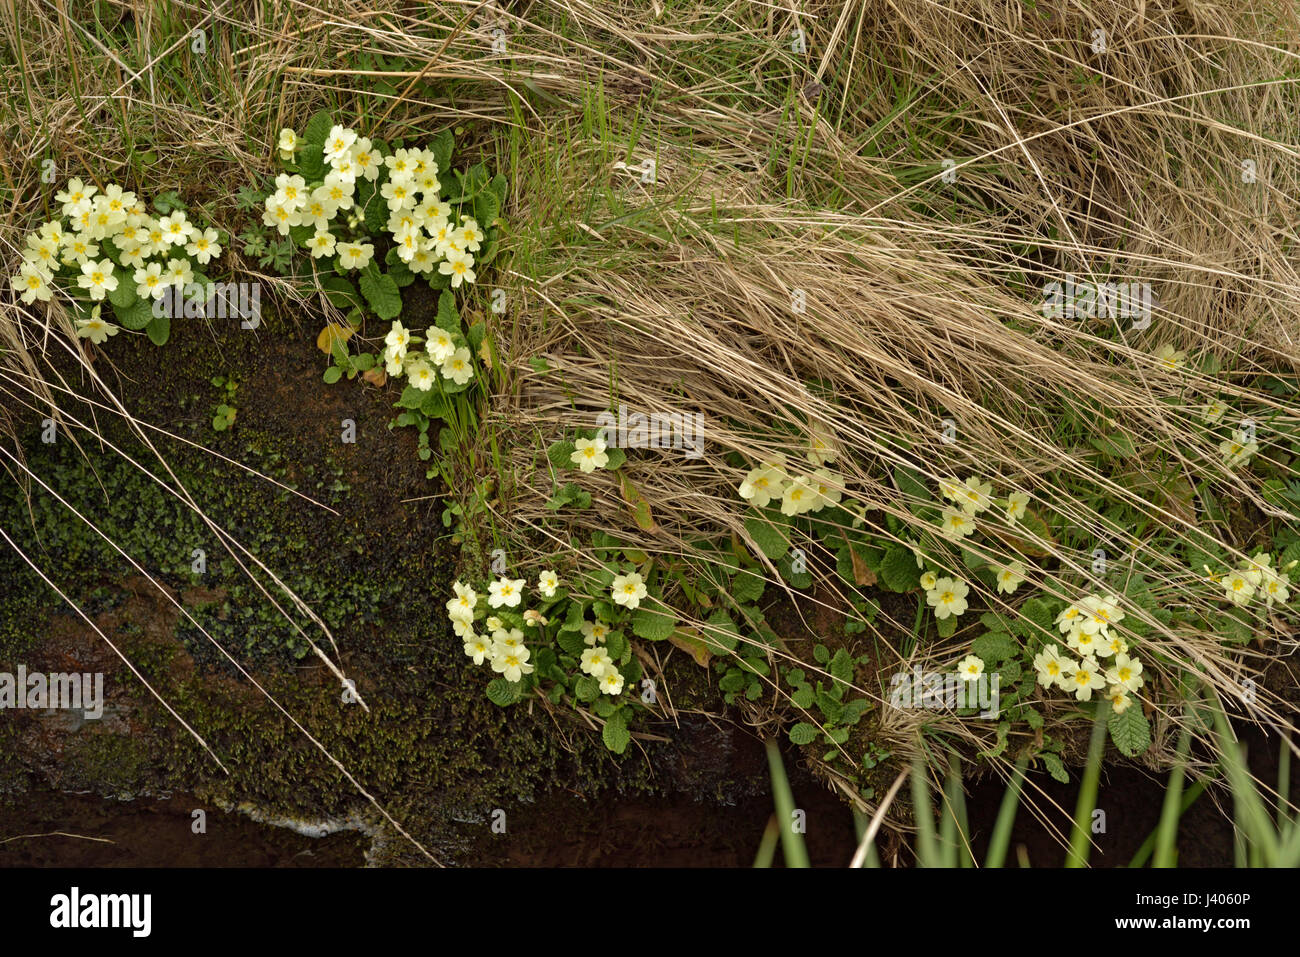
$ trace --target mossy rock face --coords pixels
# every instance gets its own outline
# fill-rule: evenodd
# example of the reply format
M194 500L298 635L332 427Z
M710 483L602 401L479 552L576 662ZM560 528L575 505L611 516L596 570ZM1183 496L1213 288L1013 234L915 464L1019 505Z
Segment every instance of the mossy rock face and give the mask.
M707 727L650 729L675 739L614 758L576 716L532 701L501 710L483 696L488 675L467 662L443 609L460 556L451 550L411 430L390 429L392 395L357 382L327 386L319 380L324 364L307 331L288 328L267 313L257 333L178 324L166 348L119 336L109 344L125 403L135 416L263 473L262 479L193 446L147 432L172 472L116 417L96 416L105 439L173 488L182 487L200 509L302 598L330 629L332 641L244 554L238 563L201 516L124 457L81 433L43 444L35 421L23 437L29 467L137 562L138 569L38 485L25 497L10 484L0 496L0 521L48 576L73 599L152 687L221 757L227 775L85 621L81 620L11 551L0 552L0 670L103 671L107 716L70 727L30 713L0 728L0 794L43 786L128 797L179 790L222 805L250 804L272 815L318 818L372 811L354 786L232 662L245 669L416 838L450 860L483 825L492 809L559 789L592 797L610 788L629 793L673 792L723 802L767 787L761 766L737 768L725 752L728 733ZM312 653L303 632L343 669L371 710L343 702L341 684ZM211 408L230 399L213 378L237 380L234 427L214 432ZM674 673L685 694L703 701L711 694L703 675L688 668ZM393 840L392 855L404 860L410 846ZM345 419L355 424L356 442L344 442ZM276 610L268 594L299 624L302 634ZM89 422L87 409L69 406L69 412Z

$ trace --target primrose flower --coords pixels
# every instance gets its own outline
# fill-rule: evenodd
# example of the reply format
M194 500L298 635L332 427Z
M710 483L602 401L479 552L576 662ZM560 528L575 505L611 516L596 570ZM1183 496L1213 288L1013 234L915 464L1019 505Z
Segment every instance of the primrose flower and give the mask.
M445 362L454 353L456 348L450 333L438 327L429 327L425 332L425 350L434 362L439 365Z
M80 337L89 339L93 344L101 344L109 337L118 333L118 326L103 319L98 315L94 315L90 318L78 320L76 324L76 333Z
M451 288L458 288L462 282L475 283L476 275L472 268L474 260L469 253L452 252L449 248L446 260L438 265L440 274L451 276Z
M1290 597L1289 587L1290 581L1289 575L1282 572L1275 572L1269 574L1262 588L1267 607L1271 608L1275 602L1280 604L1288 601Z
M820 496L809 475L792 478L782 493L781 513L788 516L799 515L814 509L819 504Z
M599 678L605 674L607 669L613 667L613 662L605 648L597 646L588 648L582 652L580 666L583 672L594 677Z
M570 457L571 463L578 466L584 473L591 473L597 468L604 468L608 463L608 456L605 442L599 436L593 439L586 439L580 438L575 441L575 450Z
M934 589L938 581L938 577L934 571L926 571L920 577L920 585L922 589L928 592Z
M1037 673L1037 680L1039 685L1049 689L1054 685L1062 685L1064 677L1067 660L1062 658L1059 648L1055 645L1049 645L1034 658L1033 665Z
M450 379L458 385L465 385L473 376L473 370L470 351L465 347L460 347L442 364L441 371L444 378Z
M495 651L492 661L493 671L502 674L507 681L514 682L520 681L523 675L530 674L534 671L534 666L528 663L530 652L525 646L513 651Z
M195 231L195 227L187 221L185 214L179 211L163 216L158 222L163 234L164 239L172 246L185 246Z
M277 144L280 159L286 162L291 161L299 147L299 141L296 132L291 128L282 128L279 133Z
M522 590L525 583L524 579L512 580L502 577L496 581L492 582L489 587L489 607L496 608L503 606L514 607L519 605L522 595Z
M807 453L807 460L815 467L819 467L829 464L834 464L840 452L833 437L828 431L814 425L810 430L809 441L809 449Z
M632 572L626 575L617 576L613 581L611 587L611 596L615 603L634 610L639 606L641 600L647 596L648 592L640 573Z
M81 265L81 275L77 277L78 285L88 290L92 300L103 300L108 293L116 289L118 285L118 278L113 275L114 265L109 259L104 259L98 262L88 261Z
M541 573L539 577L537 586L540 593L547 599L553 598L559 585L558 575L553 570L546 570Z
M1228 408L1226 404L1217 398L1207 404L1202 411L1202 423L1212 426L1217 424L1224 416L1227 412Z
M472 620L478 596L472 587L458 581L452 584L455 597L446 603L449 617L453 620Z
M1026 492L1017 491L1010 494L1007 499L1006 510L1006 520L1013 525L1026 514L1028 504L1031 496Z
M1155 353L1155 357L1162 367L1170 371L1175 371L1181 368L1186 362L1186 355L1169 344L1165 344Z
M1256 585L1250 580L1249 572L1239 570L1228 573L1223 580L1223 586L1228 597L1235 605L1247 605L1256 592Z
M958 664L957 669L960 676L963 681L974 681L981 677L984 672L985 664L983 660L979 657L972 654L967 656Z
M622 675L616 668L610 667L600 680L600 689L602 693L617 696L622 693L624 686L624 679Z
M610 626L602 621L598 620L594 622L584 621L581 628L585 643L589 646L593 646L605 640L610 631Z
M1118 596L1111 595L1103 599L1097 596L1089 596L1083 604L1085 614L1079 626L1081 630L1092 635L1100 634L1104 638L1107 634L1107 627L1120 621L1126 616L1118 604Z
M86 233L75 233L66 235L63 245L64 253L62 257L62 262L67 265L84 263L89 259L99 255L99 247L90 241Z
M340 161L348 157L351 148L357 139L356 131L336 124L331 129L324 142L323 156L326 162L333 166L337 166Z
M353 145L351 156L353 164L358 176L372 182L377 180L381 158L379 153L372 148L372 141L366 137L359 137Z
M991 495L992 487L991 483L981 482L977 476L971 476L966 481L963 487L958 490L957 500L968 515L975 515L989 508L992 503Z
M44 301L49 301L53 295L44 272L31 262L24 262L16 275L11 278L11 284L15 292L21 293L20 298L25 303L30 304L37 300Z
M1060 632L1064 634L1076 629L1084 614L1084 610L1080 604L1071 604L1059 613L1055 621Z
M272 197L268 197L263 215L263 224L269 227L274 227L281 236L287 235L291 227L301 225L301 218L298 209Z
M1092 692L1104 688L1106 683L1103 677L1099 672L1095 660L1085 656L1079 663L1070 662L1070 667L1066 669L1066 677L1063 686L1067 691L1072 691L1075 695L1077 700L1084 701L1091 700Z
M430 391L436 381L436 376L433 369L423 360L417 358L411 362L406 371L412 386L422 391Z
M396 180L390 180L381 187L381 197L386 200L390 212L396 212L407 209L413 209L416 203L415 191L412 184L408 181Z
M56 193L55 198L56 202L63 203L62 209L63 215L72 215L72 209L91 199L97 191L96 186L84 184L82 180L78 178L69 179L66 190Z
M340 267L346 270L357 269L364 269L372 259L374 252L374 244L349 242L338 244L337 248L339 255Z
M167 280L178 289L183 290L185 286L193 282L193 272L188 259L170 258L167 263Z
M472 620L466 620L458 618L451 620L454 633L463 640L468 640L474 636L474 624Z
M1224 463L1227 468L1234 469L1239 466L1249 464L1250 459L1259 452L1259 446L1257 441L1247 441L1248 436L1244 430L1238 429L1233 431L1231 439L1227 440L1219 444L1219 451L1224 457Z
M817 496L817 502L811 511L817 511L824 507L837 505L842 499L843 477L824 468L817 468L809 478L812 482Z
M350 210L354 204L354 198L355 187L352 182L346 181L333 172L326 176L321 186L313 192L313 197L331 205L337 210Z
M215 229L209 228L201 232L196 229L190 243L186 247L186 251L191 255L202 265L208 264L212 259L220 256L222 250L218 243L219 235Z
M997 570L996 574L997 590L1001 593L1012 594L1025 579L1025 567L1021 561L1013 561L1008 565Z
M462 217L462 223L457 232L457 237L463 248L470 252L479 252L481 242L484 238L484 234L479 228L475 219L471 217Z
M548 619L535 609L528 609L523 614L523 618L526 625L530 627L541 627L548 624Z
M151 262L145 267L136 269L133 276L138 297L142 299L160 299L165 293L170 283L162 274L162 265L156 262Z
M307 240L307 245L310 250L312 258L321 258L335 254L336 242L335 237L327 230L318 227L315 233Z
M501 619L498 616L492 615L485 619L484 626L491 634L503 629L504 625Z
M473 659L475 665L482 665L484 660L492 657L493 646L486 636L470 634L464 640L464 651L466 655Z
M964 613L968 606L966 597L970 589L964 582L947 577L937 579L934 588L927 593L927 604L934 608L935 617L941 620L951 616L956 617Z
M1070 632L1066 640L1069 647L1083 655L1091 656L1096 654L1099 648L1105 644L1107 636L1094 632L1087 632L1081 626Z
M957 542L976 531L976 524L971 516L963 510L948 507L943 510L941 517L940 531L943 536Z
M505 651L517 651L524 647L524 636L521 630L514 628L507 630L500 629L493 633L494 650L498 652Z
M1119 685L1111 685L1107 691L1106 696L1111 703L1112 711L1117 714L1121 714L1131 706L1132 700L1128 695L1127 689Z
M1103 658L1121 654L1127 654L1128 650L1128 646L1125 640L1119 634L1111 634L1099 641L1096 651L1096 655Z
M1111 684L1119 686L1128 691L1135 691L1143 685L1144 680L1141 676L1143 669L1141 662L1124 654L1115 655L1113 667L1106 674L1106 678Z
M783 486L786 478L783 468L772 463L763 463L750 471L740 485L738 491L741 496L757 507L762 508L768 506L774 497L781 497L784 490Z

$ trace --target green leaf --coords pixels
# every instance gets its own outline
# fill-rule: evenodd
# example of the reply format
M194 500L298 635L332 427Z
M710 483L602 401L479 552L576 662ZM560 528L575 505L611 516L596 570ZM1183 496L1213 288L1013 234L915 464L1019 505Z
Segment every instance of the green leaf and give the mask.
M547 449L547 459L556 470L574 468L571 457L576 449L576 445L572 441L562 440L554 443Z
M489 682L486 689L487 696L493 703L504 707L518 702L522 696L522 687L521 682L511 682L501 678L496 678Z
M794 705L804 710L810 708L814 703L815 698L813 689L808 685L802 685L792 693L791 698Z
M909 467L899 466L893 470L894 483L907 508L915 514L921 510L928 502L932 501L932 495L921 473Z
M1109 458L1131 458L1137 456L1137 451L1131 438L1126 433L1115 433L1110 435L1094 436L1089 437L1089 442L1105 456Z
M800 746L807 745L813 742L817 736L818 730L814 725L804 722L799 722L791 727L788 732L791 742Z
M1062 762L1059 756L1054 753L1048 752L1040 755L1045 766L1053 779L1063 784L1069 784L1069 777L1065 770Z
M332 384L338 382L341 377L342 371L339 366L330 366L325 371L323 375L323 380L328 384Z
M954 614L942 619L936 619L937 634L944 639L950 637L955 633L958 622L958 618Z
M451 179L451 162L454 146L454 138L450 129L444 129L429 141L426 148L432 152L438 167L438 175L446 180Z
M455 296L451 291L445 291L439 297L435 323L437 327L449 333L456 334L461 333L461 320L455 304Z
M789 542L784 531L769 521L757 516L745 519L744 526L746 531L764 555L768 558L775 561L785 555L789 548Z
M822 644L816 644L813 649L814 657L818 664L826 665L830 660L830 653L827 647Z
M165 345L170 335L170 318L165 315L152 317L146 328L146 332L153 343L158 346Z
M389 320L394 319L401 313L402 305L401 293L397 284L391 276L379 272L372 262L361 275L360 284L361 291L374 312L382 319Z
M623 754L631 740L631 735L628 729L624 712L620 710L611 715L606 721L602 733L602 739L607 748L615 754Z
M333 306L342 310L349 310L362 304L361 298L352 282L343 276L334 275L324 277L319 281L326 298Z
M304 146L309 145L320 147L323 153L324 144L331 128L335 125L331 113L327 110L320 110L310 118L304 130L303 139Z
M153 300L138 300L128 307L121 309L113 308L120 322L125 328L136 331L146 328L154 318L152 310Z
M758 573L747 570L742 570L736 574L729 587L729 591L733 598L740 604L746 604L756 602L762 595L765 589L766 581Z
M620 662L630 649L630 645L625 635L620 631L612 631L607 635L605 644L607 652L612 660L616 662Z
M123 274L119 279L117 287L108 293L108 299L116 311L126 309L139 300L134 282L128 274Z
M1151 742L1151 734L1148 721L1139 704L1131 703L1122 713L1110 712L1108 719L1108 726L1111 738L1118 749L1129 758L1146 752Z
M576 680L574 688L575 695L580 701L589 703L597 699L600 695L600 686L597 678L587 675L583 675Z
M854 670L852 656L843 648L839 648L831 659L827 668L833 678L846 683L851 682Z
M561 630L555 639L564 652L578 658L586 648L585 638L579 631Z
M1018 645L1010 635L1000 632L986 632L972 642L972 653L982 659L987 667L1014 657L1019 653L1020 649Z
M736 624L725 610L720 609L713 612L706 621L707 627L700 629L701 637L715 654L725 654L735 650L740 640L740 633Z
M667 639L672 633L677 623L676 616L661 603L657 603L659 611L643 605L634 612L631 619L632 629L635 635L642 638L655 641Z
M496 221L500 211L500 201L496 194L489 189L482 192L474 199L473 206L474 215L480 228L485 230Z
M910 591L919 586L921 571L917 568L915 556L908 546L895 545L888 549L881 564L880 573L881 582L891 591L900 592Z

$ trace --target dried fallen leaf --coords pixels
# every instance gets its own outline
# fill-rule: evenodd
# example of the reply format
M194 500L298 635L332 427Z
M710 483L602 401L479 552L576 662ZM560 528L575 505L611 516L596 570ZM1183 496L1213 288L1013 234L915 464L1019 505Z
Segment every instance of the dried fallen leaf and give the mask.
M378 387L385 386L388 377L385 367L377 365L362 373L362 378L366 381Z
M712 655L712 651L709 645L703 638L698 630L694 628L679 628L669 635L669 643L689 653L700 667L708 668Z
M316 342L318 348L327 355L332 355L336 344L340 346L347 342L355 331L351 326L344 326L334 323L328 323L318 335Z

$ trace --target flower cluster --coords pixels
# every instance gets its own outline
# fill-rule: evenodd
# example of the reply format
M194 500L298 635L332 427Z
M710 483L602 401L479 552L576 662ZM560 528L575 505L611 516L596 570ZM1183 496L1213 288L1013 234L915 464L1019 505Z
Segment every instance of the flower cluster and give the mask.
M1237 605L1246 606L1257 597L1263 599L1267 608L1288 602L1290 598L1289 586L1291 582L1288 572L1298 563L1294 560L1282 568L1273 568L1273 556L1266 552L1258 552L1253 557L1242 562L1238 568L1219 575L1213 575L1207 565L1205 569L1211 580L1222 584L1227 598Z
M397 379L406 374L412 386L421 391L431 391L439 373L458 387L463 387L474 377L474 367L470 350L459 330L449 331L437 326L426 329L424 338L414 335L397 320L393 320L391 328L385 338L385 348L382 356L387 374ZM424 349L412 349L423 342Z
M276 191L266 199L262 223L287 236L292 227L309 226L314 232L302 242L314 258L336 257L341 271L365 269L374 257L374 246L355 234L350 241L343 233L357 234L365 214L355 203L358 181L376 183L389 214L386 226L399 258L415 274L439 273L449 277L452 288L476 281L473 253L478 252L486 235L474 218L462 215L453 220L450 204L441 199L438 163L429 149L400 149L384 157L370 139L349 128L334 124L324 140L323 157L327 171L321 181L308 183L302 175L283 173L275 179ZM293 129L282 130L278 146L281 159L290 160L303 146Z
M963 484L954 479L940 480L940 491L944 498L955 503L943 509L940 518L940 531L947 539L957 542L975 533L977 529L976 516L996 506L1002 517L1008 524L1015 525L1026 513L1030 499L1029 494L1021 491L1012 491L1004 500L995 499L992 495L992 484L972 475Z
M786 456L780 453L751 470L739 486L739 495L757 507L762 508L779 499L782 514L791 517L836 505L842 500L844 484L842 476L823 466L834 462L838 454L827 437L814 434L806 458L815 468L810 472L799 474L789 468Z
M488 664L508 681L516 682L535 671L523 629L509 626L501 617L487 610L518 609L525 598L526 584L525 579L512 579L503 576L489 583L485 609L479 605L480 595L469 585L459 582L453 584L454 595L446 604L448 616L458 637L462 639L464 653L477 665ZM625 679L605 645L612 628L598 619L581 623L581 633L587 647L581 656L581 670L598 681L601 693L612 696L622 695ZM634 609L646 592L640 576L634 573L615 579L612 589L614 601ZM539 575L536 587L543 599L555 599L561 586L556 572L547 569ZM550 623L546 616L535 609L527 609L521 614L525 627L541 629Z
M51 300L55 276L76 277L76 286L95 304L88 318L77 319L77 334L97 344L118 332L118 326L101 317L101 303L126 281L140 300L160 300L172 285L182 289L195 281L193 262L205 265L222 254L217 230L196 226L178 209L154 219L137 195L111 183L100 192L97 187L74 177L54 198L61 206L61 217L45 222L27 237L19 270L11 279L11 286L25 304Z
M1078 659L1064 655L1057 644L1049 644L1033 659L1039 685L1047 689L1057 687L1083 701L1090 701L1093 692L1104 689L1115 713L1122 713L1133 703L1129 695L1136 692L1144 684L1142 663L1135 657L1130 657L1128 644L1120 635L1109 630L1125 617L1116 595L1091 595L1065 608L1056 618L1056 624L1070 649L1077 653Z

